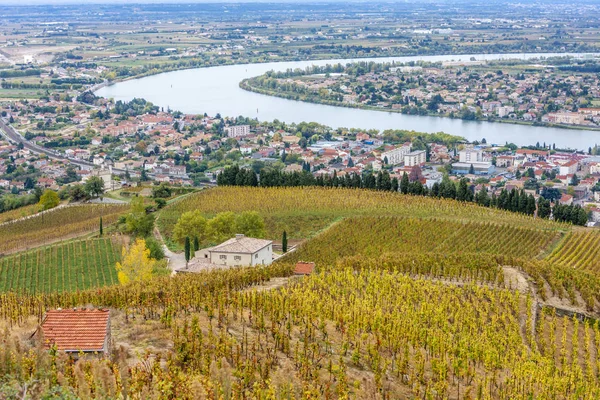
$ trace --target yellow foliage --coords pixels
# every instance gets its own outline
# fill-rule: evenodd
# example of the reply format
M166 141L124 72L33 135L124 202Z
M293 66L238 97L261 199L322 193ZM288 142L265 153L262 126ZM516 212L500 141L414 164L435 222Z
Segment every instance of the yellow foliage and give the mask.
M150 257L150 251L146 246L145 240L141 239L136 239L135 243L128 249L123 248L122 262L117 262L116 267L120 284L126 284L132 281L149 281L153 275L153 271L157 261Z

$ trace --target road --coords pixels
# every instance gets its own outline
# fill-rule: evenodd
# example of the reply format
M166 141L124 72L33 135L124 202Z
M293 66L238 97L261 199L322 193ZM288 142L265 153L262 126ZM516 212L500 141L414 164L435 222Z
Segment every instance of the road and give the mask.
M48 149L31 142L27 140L2 118L0 118L0 134L13 143L22 143L25 148L36 154L45 154L51 159L59 160L87 169L94 169L96 166L91 162L83 160L66 157L53 150ZM112 167L112 172L119 175L126 174L125 170ZM169 174L166 174L173 178L181 178L181 176ZM154 174L149 172L147 177L154 178Z
M94 168L94 164L88 161L71 159L56 152L33 143L27 140L11 126L5 122L1 117L0 120L0 133L12 143L22 143L23 147L37 154L46 154L49 158L63 161L82 167ZM118 173L123 173L126 171L121 171L116 169L112 169Z

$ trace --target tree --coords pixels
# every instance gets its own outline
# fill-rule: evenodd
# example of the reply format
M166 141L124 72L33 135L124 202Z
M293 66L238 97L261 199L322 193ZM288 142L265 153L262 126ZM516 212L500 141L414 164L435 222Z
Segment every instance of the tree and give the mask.
M155 198L167 198L171 196L171 188L164 182L157 186L154 186L152 190L152 197Z
M213 218L208 221L207 228L207 236L214 242L219 243L234 236L236 227L236 220L234 212L223 212L218 214Z
M136 281L148 281L152 278L154 269L157 261L150 257L150 250L146 247L146 243L144 239L136 239L135 243L130 246L129 250L123 247L122 256L122 262L117 262L116 267L120 284L125 284Z
M577 175L575 174L574 173L569 183L570 186L577 186L579 183L579 179Z
M49 189L44 191L44 192L40 198L38 205L40 206L40 210L43 211L48 210L55 207L59 205L60 201L59 197L57 193Z
M283 231L282 240L282 249L283 253L286 253L287 251L288 242L287 237L287 232L285 231Z
M69 190L69 196L72 201L78 201L84 199L88 196L87 193L82 185L73 185Z
M546 199L542 196L541 195L538 199L537 207L538 209L537 215L538 217L548 219L551 213L551 206L550 201Z
M562 196L562 194L559 189L553 188L544 187L542 190L541 195L543 197L547 200L548 200L552 202L559 200Z
M400 184L400 190L402 194L407 194L408 192L409 183L409 179L408 175L404 171Z
M490 199L488 195L486 187L482 187L480 191L476 194L475 199L476 203L482 206L486 206L486 207L490 205Z
M193 240L193 247L192 247L194 252L198 251L200 248L199 240L198 237L194 237Z
M470 164L469 172L468 173L472 175L476 174L475 173L475 170L473 164Z
M456 200L463 201L470 201L470 188L468 187L467 180L466 178L462 178L459 183L459 185L456 196Z
M100 217L99 226L99 235L102 236L103 234L103 222L102 217Z
M265 228L265 224L263 219L258 212L254 211L247 211L240 214L235 217L235 233L239 233L251 237L259 238L263 238L266 233Z
M135 196L131 202L131 211L126 217L126 231L137 237L146 237L151 235L154 225L154 218L152 214L147 214L143 198L140 196Z
M104 193L104 183L103 179L97 176L92 176L86 181L84 188L88 195L92 197L97 197Z
M180 242L184 241L186 237L190 237L199 241L202 242L207 238L207 220L202 215L199 210L194 210L182 214L178 220L173 230L173 239Z
M191 245L189 236L186 236L185 238L184 247L184 251L186 263L186 267L191 257Z

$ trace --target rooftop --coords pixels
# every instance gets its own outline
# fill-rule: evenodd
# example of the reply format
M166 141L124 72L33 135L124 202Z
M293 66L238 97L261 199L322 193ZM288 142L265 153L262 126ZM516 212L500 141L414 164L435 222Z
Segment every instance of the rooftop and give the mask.
M267 246L273 243L269 240L246 237L245 235L237 234L237 236L209 249L209 251L213 252L241 253L248 253L253 254Z
M56 345L58 350L69 351L86 351L91 352L95 351L99 352L104 351L105 340L109 332L109 318L110 314L109 310L99 309L92 310L82 309L69 309L65 310L54 310L48 311L41 327L44 337L45 346L49 348L52 344Z

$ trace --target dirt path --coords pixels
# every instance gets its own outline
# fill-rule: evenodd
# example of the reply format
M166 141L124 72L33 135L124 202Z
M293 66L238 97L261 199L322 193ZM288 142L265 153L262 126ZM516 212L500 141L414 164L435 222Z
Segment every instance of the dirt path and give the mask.
M168 260L168 267L172 270L174 275L176 270L181 269L186 267L185 253L175 253L169 250L165 243L159 230L156 226L153 232L155 237L162 245L165 256Z
M276 277L271 279L267 282L265 282L259 285L248 287L242 291L255 291L259 292L268 290L272 290L280 288L288 284L289 280L293 277Z

